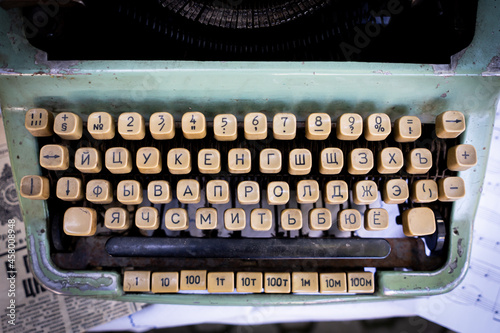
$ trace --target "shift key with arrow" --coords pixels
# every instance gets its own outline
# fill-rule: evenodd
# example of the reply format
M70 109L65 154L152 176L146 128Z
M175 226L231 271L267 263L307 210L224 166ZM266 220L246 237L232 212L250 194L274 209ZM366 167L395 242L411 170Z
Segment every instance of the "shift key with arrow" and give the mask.
M59 145L46 145L41 148L40 153L40 165L44 168L50 170L64 170L68 169L69 165L69 153L67 147Z

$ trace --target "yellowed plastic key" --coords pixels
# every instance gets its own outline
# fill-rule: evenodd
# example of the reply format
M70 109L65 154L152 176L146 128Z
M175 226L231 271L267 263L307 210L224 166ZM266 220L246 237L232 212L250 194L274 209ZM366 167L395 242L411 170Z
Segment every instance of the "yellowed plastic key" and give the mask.
M86 190L86 199L91 202L98 204L107 204L113 202L113 190L110 182L106 180L100 179L91 180L87 183Z
M208 291L210 293L226 293L233 292L235 287L234 286L234 272L209 272L207 277Z
M464 171L476 165L477 163L477 155L474 146L467 144L460 144L449 149L447 156L447 165L450 170L455 171Z
M238 272L236 278L236 291L242 293L261 293L263 286L263 274L260 272Z
M173 208L166 211L165 216L165 226L168 230L179 231L188 229L189 225L189 221L186 209L180 208Z
M436 225L434 212L430 208L426 207L419 207L415 208L412 208L404 211L402 215L403 232L407 236L423 236L430 235L434 233L436 229Z
M365 139L368 141L380 141L385 140L391 131L391 120L387 114L380 113L376 113L368 116L365 121L364 128Z
M439 179L438 184L438 188L439 194L438 199L442 202L449 202L459 200L465 196L465 185L464 180L460 177L447 177L442 179Z
M273 134L275 139L280 140L293 140L296 135L296 127L297 129L296 119L295 115L290 113L277 113L273 119Z
M53 125L54 119L53 114L45 109L37 108L28 110L25 116L25 127L33 136L38 137L45 137L53 135Z
M347 275L347 284L349 293L373 293L375 290L375 280L372 272L348 272Z
M291 284L290 273L264 273L264 293L291 293Z
M146 292L150 291L150 283L151 271L125 271L123 281L123 290L126 292Z
M326 140L329 136L331 132L332 123L331 122L331 118L328 114L324 113L313 113L308 116L306 123L306 138L310 140Z
M213 124L214 132L214 136L216 140L221 141L232 141L236 140L237 136L237 120L235 116L231 114L221 114L216 116L215 116Z
M394 124L394 138L396 142L413 142L418 139L421 135L421 123L419 118L415 116L404 116L397 119Z
M80 179L73 177L63 177L58 180L56 188L56 196L60 199L66 201L77 201L82 200L84 195L82 182Z
M182 270L180 273L180 290L206 290L207 288L206 280L207 280L207 270Z
M179 291L179 272L154 272L151 276L151 291L154 293L175 293Z
M91 208L77 207L72 207L67 209L64 215L63 220L63 229L65 234L72 236L93 236L97 229L97 211Z
M28 175L30 176L25 176L21 179L20 186L20 193L22 197L30 199L39 200L47 200L50 195L50 187L48 178L36 175Z
M94 139L101 140L108 140L114 138L115 134L115 125L113 117L109 113L105 112L95 112L90 114L87 121L87 127L88 131Z
M157 148L153 147L142 147L137 150L136 157L136 164L138 169L140 173L145 174L157 174L161 172L162 168L162 160L160 152Z
M435 123L436 132L436 136L440 138L455 138L461 134L465 129L465 117L461 112L457 111L446 111L437 116Z
M160 224L159 214L157 209L153 207L141 207L137 209L135 216L135 224L137 228L144 230L155 230L159 228Z
M206 185L206 193L207 201L212 204L224 204L230 202L230 196L229 183L224 180L210 180Z
M227 209L224 213L224 224L226 229L232 231L239 231L245 229L246 225L246 215L244 210L240 208L229 208L231 209Z
M75 153L75 166L80 172L85 173L99 173L102 168L102 162L101 153L97 149L93 148L79 148Z
M149 126L150 132L152 137L157 140L165 140L172 139L175 135L175 124L173 116L169 113L165 112L158 112L150 115Z
M283 209L281 215L281 226L284 230L289 231L294 230L298 230L302 228L302 213L300 209Z
M64 170L68 169L69 165L69 155L68 148L64 146L52 144L43 146L40 150L40 156L39 160L42 167L49 170Z
M339 273L321 273L319 278L320 282L320 293L330 294L339 293L347 293L346 273L341 272Z
M196 228L197 228L201 230L207 230L216 229L217 227L217 210L214 208L200 208L196 210L195 220L196 222Z
M117 188L117 200L121 203L127 205L137 205L143 202L143 195L142 186L140 182L135 180L123 180L118 183Z
M124 208L117 207L113 207L106 210L105 215L105 227L112 230L128 230L131 223L128 210L127 212Z
M107 150L105 156L105 166L111 173L116 174L126 174L131 172L132 168L132 157L130 153L126 148L120 147L115 147Z
M136 112L126 112L128 113L123 113L119 115L118 122L118 132L124 139L129 140L140 140L144 139L145 135L145 123L144 119L142 115Z
M60 137L67 140L79 140L82 136L83 125L80 116L70 112L62 112L57 115L54 120L54 132Z
M250 224L252 229L256 231L266 231L270 230L273 225L272 214L271 210L267 209L258 208L252 210L250 216Z
M317 293L319 290L318 273L314 272L292 272L292 293Z
M207 133L206 126L206 120L204 114L200 112L188 112L183 115L182 120L182 130L183 134L186 139L204 139Z

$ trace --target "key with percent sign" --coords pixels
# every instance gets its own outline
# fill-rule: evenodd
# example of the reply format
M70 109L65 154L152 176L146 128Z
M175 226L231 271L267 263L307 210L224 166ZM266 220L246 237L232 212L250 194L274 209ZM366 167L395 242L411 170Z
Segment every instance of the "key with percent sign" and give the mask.
M365 123L366 130L365 131L365 139L369 141L380 141L385 140L391 131L391 121L388 115L380 113L376 113L371 115L366 118Z

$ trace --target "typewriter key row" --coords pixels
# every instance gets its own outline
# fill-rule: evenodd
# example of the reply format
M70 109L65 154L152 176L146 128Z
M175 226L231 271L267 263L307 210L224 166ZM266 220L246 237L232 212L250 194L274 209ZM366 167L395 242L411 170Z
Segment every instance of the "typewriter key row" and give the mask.
M465 183L461 177L446 177L435 181L431 179L423 179L414 181L409 188L405 179L392 179L385 182L381 189L383 201L388 204L399 204L404 202L409 198L416 203L427 203L439 200L443 202L455 201L465 196ZM87 182L85 194L83 190L83 183L79 178L71 177L63 177L58 180L56 188L56 195L59 199L72 202L81 200L85 197L87 201L98 204L108 204L114 201L114 190L110 181L103 179L94 179ZM42 176L24 176L21 181L21 195L26 198L38 200L47 200L50 195L49 180ZM143 201L143 189L141 183L135 180L123 180L118 183L116 189L116 200L125 205L140 205ZM189 204L198 204L202 198L202 187L199 181L192 179L183 179L176 183L176 198L180 203ZM361 180L354 183L352 189L352 201L358 205L368 205L374 203L378 198L379 187L373 180ZM205 194L207 202L211 204L225 204L230 201L231 193L229 182L225 180L211 180L206 183ZM326 204L341 204L347 202L349 195L349 189L347 183L341 179L327 182L323 190L323 198ZM260 184L255 181L240 181L236 188L236 198L241 205L250 205L262 202ZM302 204L313 204L319 201L321 190L317 180L299 180L296 186L296 202ZM165 204L171 202L173 196L170 182L162 180L150 181L147 187L147 194L149 202L156 204ZM290 200L291 191L289 183L284 181L272 181L267 184L267 201L269 205L286 205Z
M26 113L25 124L26 128L35 136L49 136L55 133L65 140L77 140L82 137L83 129L83 120L77 115L70 112L61 112L54 118L52 113L44 109L31 109ZM364 136L367 141L378 141L385 140L391 132L391 119L385 113L375 113L368 116L364 121L360 115L355 113L346 113L337 118L336 125L336 135L339 140L357 140L364 132ZM146 134L146 121L141 114L134 112L120 113L117 124L119 134L126 140L143 140ZM465 130L465 119L462 113L457 111L445 111L436 118L436 135L440 138L455 138ZM115 122L112 116L106 112L94 112L87 117L87 131L97 140L108 140L115 137ZM332 120L329 114L323 113L312 113L305 120L306 138L310 140L326 140L332 132ZM149 119L149 129L152 137L157 140L165 140L172 139L175 135L175 122L173 116L166 112L158 112L151 115ZM397 119L394 123L394 139L398 142L413 142L421 136L421 122L417 116L404 116ZM203 113L199 112L185 112L181 120L181 127L184 137L188 139L203 139L207 134L207 122ZM247 140L261 140L267 138L268 120L266 114L259 112L246 114L243 123L244 135ZM274 115L272 122L273 137L278 140L292 140L296 138L297 120L293 113L279 113ZM233 114L221 114L213 118L214 137L220 141L236 141L237 135L238 121Z
M72 236L92 236L96 233L97 221L97 213L95 209L82 207L70 207L64 214L63 228L65 233ZM402 220L404 233L408 236L420 236L433 234L435 230L435 217L433 211L426 207L418 207L404 211ZM147 230L155 230L159 228L161 220L158 209L154 207L139 207L135 213L135 226L140 229ZM104 226L112 230L128 230L131 224L130 215L124 208L115 207L106 210ZM359 230L362 226L363 220L359 211L355 209L345 209L339 211L337 217L337 229L349 232ZM189 220L187 210L180 208L171 208L166 211L164 216L165 226L168 230L178 231L189 229ZM389 226L389 216L386 210L382 208L373 208L366 211L364 217L364 226L368 231L383 230ZM256 208L250 212L250 227L256 231L270 231L274 225L273 213L270 209ZM332 214L328 208L316 208L309 211L309 229L314 230L329 230L332 226ZM225 229L232 231L245 230L247 218L244 210L240 208L231 208L225 210L223 214ZM217 228L218 220L218 210L214 208L197 208L195 218L196 228L202 230L213 230ZM303 228L303 219L301 209L282 209L280 220L280 225L283 230L288 231L299 230Z
M262 273L258 272L210 272L203 270L183 270L178 272L125 271L123 281L123 291L130 292L175 293L185 291L208 291L208 293L317 293L329 294L340 293L373 293L375 289L374 273L370 272L338 272L326 273L306 272L279 273L271 272Z
M406 172L413 174L424 174L432 168L432 153L426 148L416 148L411 150L404 159L401 149L393 147L388 147L379 151L377 157L377 171L382 174L396 174L406 164ZM40 150L40 165L44 168L50 170L65 170L70 167L69 149L63 145L44 145ZM447 157L447 167L453 171L463 171L477 164L477 158L475 149L472 145L462 144L449 149ZM132 155L127 148L120 147L106 149L104 166L113 174L123 174L130 173L132 169ZM162 170L162 155L156 147L142 147L137 150L136 157L136 166L141 174L159 174ZM348 153L347 160L347 169L350 174L356 175L368 174L374 167L374 159L373 152L366 148L355 148ZM101 156L101 152L94 148L78 148L75 153L74 162L75 167L82 173L99 173L102 169L103 162ZM167 169L172 174L189 174L193 167L190 150L183 148L173 148L167 152ZM313 162L312 152L307 149L299 148L290 151L288 158L288 173L292 175L306 175L311 173ZM331 175L340 173L344 165L344 154L340 148L326 148L321 151L319 158L319 173ZM227 170L233 174L243 174L250 173L252 164L252 158L250 150L245 148L234 148L228 151L227 160ZM197 163L198 170L204 174L218 174L221 170L221 153L216 149L200 149L198 154ZM267 174L279 173L282 169L282 154L280 150L273 148L266 148L259 153L259 172Z

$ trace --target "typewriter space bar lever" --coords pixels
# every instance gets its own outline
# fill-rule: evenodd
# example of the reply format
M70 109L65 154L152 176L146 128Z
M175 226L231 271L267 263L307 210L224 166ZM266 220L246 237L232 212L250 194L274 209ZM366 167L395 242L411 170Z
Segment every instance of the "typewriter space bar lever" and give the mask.
M391 250L390 244L384 239L362 239L358 238L348 239L312 239L271 239L241 238L237 239L229 238L153 238L131 237L111 237L106 244L106 251L113 256L138 257L163 257L186 258L226 258L249 259L291 259L320 258L330 259L345 258L378 258L382 259L388 256Z

